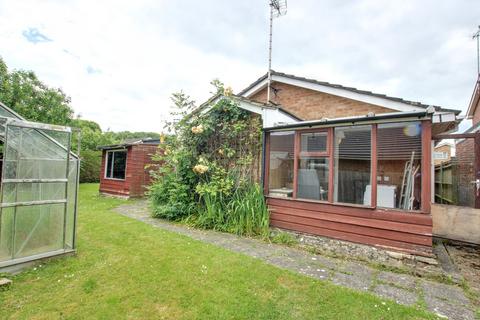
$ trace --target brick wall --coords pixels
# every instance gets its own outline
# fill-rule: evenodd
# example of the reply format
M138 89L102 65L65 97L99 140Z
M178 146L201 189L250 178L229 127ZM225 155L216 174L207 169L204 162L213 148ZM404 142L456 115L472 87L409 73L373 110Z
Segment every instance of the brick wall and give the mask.
M434 165L438 165L441 163L445 162L450 161L452 148L450 145L444 145L436 147L435 146L434 152L446 152L447 154L447 159L434 159Z
M474 126L478 123L480 122L480 98L479 101L477 103L473 117L472 124Z
M457 166L456 170L456 176L458 183L458 205L474 207L475 201L475 193L474 186L471 181L475 180L474 164L475 160L474 147L474 139L464 139L464 140L456 144L456 162Z
M319 92L312 90L277 82L273 82L272 87L279 90L276 95L272 95L272 101L281 105L282 108L305 120L317 120L323 118L333 118L366 115L369 111L376 114L392 112L396 110L394 110L371 104L366 103L329 94ZM249 97L250 99L264 103L266 100L267 89L266 88Z

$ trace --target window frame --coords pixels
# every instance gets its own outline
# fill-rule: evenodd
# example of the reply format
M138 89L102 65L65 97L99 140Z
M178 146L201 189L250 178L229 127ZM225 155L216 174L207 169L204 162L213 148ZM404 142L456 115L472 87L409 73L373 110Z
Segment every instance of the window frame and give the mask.
M362 204L358 204L345 202L335 201L335 195L333 190L332 204L335 204L343 206L350 206L364 208L376 208L376 202L377 182L376 178L377 160L377 124L360 124L356 126L349 125L333 127L333 135L335 135L335 130L337 128L344 128L365 127L370 126L370 183L371 187L370 204L366 205ZM332 180L335 184L335 170L339 170L335 167L335 163L334 161L333 174ZM335 162L335 145L332 146L333 152L333 157ZM335 144L335 142L335 136L332 139Z
M333 149L333 126L328 128L308 129L299 129L295 130L294 149L294 170L293 193L292 199L297 199L301 200L312 201L320 203L332 203L333 197L332 181L333 177L332 173ZM328 187L327 200L316 200L300 198L297 197L298 191L298 178L299 162L302 157L308 158L309 157L324 158L328 160L328 168L329 172L328 179ZM315 152L301 151L301 135L307 133L326 133L327 140L325 152Z
M128 154L128 150L126 149L117 149L113 150L108 150L106 151L105 160L104 175L104 179L108 180L125 181L127 176ZM125 153L125 173L124 178L113 178L114 161L115 157L115 153L119 153L120 152ZM109 155L111 154L112 156L112 165L110 171L110 173L112 177L108 177L107 168L108 170Z
M402 213L423 214L429 214L431 206L432 180L430 167L433 163L432 124L431 119L403 119L399 118L392 121L371 122L328 126L317 128L288 128L295 133L294 140L294 168L293 195L289 198L280 198L293 201L297 200L305 202L309 202L344 207L360 208ZM377 206L377 179L378 157L378 125L385 123L400 123L417 122L418 120L421 124L421 147L422 153L420 174L422 175L421 186L421 206L419 210L407 210L396 208L385 208ZM339 127L357 126L355 125L371 125L371 198L370 205L365 205L335 202L334 199L334 146L334 128ZM301 138L300 134L310 132L327 132L327 148L326 152L304 152L301 156L313 156L329 158L328 201L320 200L297 198L298 178L298 174L301 143ZM264 195L271 198L278 198L269 194L268 175L269 161L264 162L266 170L264 173ZM270 134L277 131L274 130L265 132L265 151L266 159L270 159Z

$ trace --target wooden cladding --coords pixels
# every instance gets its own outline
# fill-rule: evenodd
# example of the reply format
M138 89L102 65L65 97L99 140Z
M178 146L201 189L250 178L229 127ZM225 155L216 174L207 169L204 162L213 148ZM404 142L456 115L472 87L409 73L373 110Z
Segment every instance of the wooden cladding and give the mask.
M392 210L342 206L326 203L318 203L302 200L267 198L267 203L271 213L270 222L272 226L321 236L370 245L384 249L399 251L426 256L432 256L432 221L431 216L418 213L405 213Z

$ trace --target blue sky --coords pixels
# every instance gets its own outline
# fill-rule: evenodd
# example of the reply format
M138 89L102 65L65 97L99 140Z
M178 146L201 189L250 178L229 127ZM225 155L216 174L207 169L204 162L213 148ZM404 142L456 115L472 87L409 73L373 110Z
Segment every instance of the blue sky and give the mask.
M171 92L182 90L189 94L199 103L209 97L211 79L218 78L237 92L266 72L268 13L267 0L222 1L218 0L190 1L185 0L171 1L148 0L126 1L98 1L82 0L58 1L0 0L0 54L11 68L34 70L42 80L51 86L61 87L71 98L76 114L99 123L104 130L145 130L160 131L169 112ZM472 36L480 22L480 2L476 0L413 0L395 1L373 0L295 0L290 0L287 16L275 20L273 66L276 70L437 105L466 110L476 79L476 47Z

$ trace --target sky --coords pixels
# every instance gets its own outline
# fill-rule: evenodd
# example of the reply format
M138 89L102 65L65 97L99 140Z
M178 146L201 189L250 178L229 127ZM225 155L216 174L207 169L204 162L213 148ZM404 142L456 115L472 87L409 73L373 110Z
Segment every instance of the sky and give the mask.
M267 71L268 39L268 0L223 1L219 0L137 0L133 1L49 0L0 0L0 55L11 69L33 70L43 82L53 87L59 87L69 95L76 115L98 122L104 130L161 131L171 109L170 94L183 90L199 104L209 98L212 88L209 82L217 77L237 93ZM476 42L471 38L480 23L480 0L404 0L400 1L370 0L288 0L288 14L274 20L273 66L274 70L372 91L430 104L466 111L476 81Z

